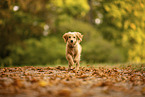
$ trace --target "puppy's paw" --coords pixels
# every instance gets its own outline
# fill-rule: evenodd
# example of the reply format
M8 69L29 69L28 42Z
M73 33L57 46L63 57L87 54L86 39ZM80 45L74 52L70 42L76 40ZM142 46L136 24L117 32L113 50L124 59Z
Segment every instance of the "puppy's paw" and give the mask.
M78 65L75 69L75 70L77 73L79 69Z
M71 65L69 65L68 70L69 71L73 70Z

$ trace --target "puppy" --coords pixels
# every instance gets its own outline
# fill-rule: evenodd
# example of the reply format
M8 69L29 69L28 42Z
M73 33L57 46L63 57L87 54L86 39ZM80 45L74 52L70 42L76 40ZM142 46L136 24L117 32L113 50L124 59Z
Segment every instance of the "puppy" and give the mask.
M83 35L80 34L82 33L76 32L67 32L69 33L65 33L63 36L63 38L66 43L66 59L68 60L69 66L68 70L70 70L72 65L75 63L76 63L76 71L78 71L79 67L80 63L79 65L82 48L81 45L79 43L82 41Z

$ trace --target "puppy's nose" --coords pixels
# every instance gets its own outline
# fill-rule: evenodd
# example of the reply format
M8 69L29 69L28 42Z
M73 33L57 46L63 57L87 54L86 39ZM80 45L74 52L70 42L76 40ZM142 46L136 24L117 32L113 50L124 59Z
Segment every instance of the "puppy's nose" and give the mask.
M73 43L73 40L71 40L71 43Z

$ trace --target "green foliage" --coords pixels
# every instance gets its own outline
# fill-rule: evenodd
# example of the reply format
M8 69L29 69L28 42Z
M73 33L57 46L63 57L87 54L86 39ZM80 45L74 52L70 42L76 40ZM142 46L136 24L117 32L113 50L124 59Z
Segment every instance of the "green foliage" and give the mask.
M104 40L100 37L95 38L97 39L92 39L88 42L85 44L83 44L83 54L82 52L83 60L84 60L88 63L94 63L101 62L99 63L106 62L110 62L108 63L117 62L115 63L119 62L123 62L125 60L123 54L122 55L121 50L118 49L108 42Z
M80 32L85 36L83 40L83 41L87 41L91 38L94 38L99 36L99 34L94 27L90 24L86 22L78 20L75 19L66 15L63 15L59 17L59 23L58 28L59 26L58 31L59 32L63 34L66 32L72 31L76 31Z
M32 38L33 39L29 39L25 41L24 42L25 46L23 47L18 46L14 48L10 57L12 58L14 64L19 65L17 64L25 65L30 64L34 65L39 64L50 64L55 63L59 61L60 62L64 62L65 60L65 44L62 44L57 37L44 37L46 38L42 38L40 41Z
M52 4L53 2L54 6L55 4L59 14L66 14L70 16L81 17L85 15L86 15L86 14L89 10L89 5L87 4L87 0L76 0L78 1L70 0L52 0Z
M15 44L20 43L24 40L32 37L39 38L43 33L43 29L41 25L44 20L38 15L43 11L38 10L38 7L35 9L34 10L35 6L41 6L46 2L41 2L40 4L40 0L36 0L38 1L31 4L31 0L22 1L24 0L17 1L13 0L14 1L8 0L1 0L0 3L0 44L0 59L2 59L2 60L6 58L11 54L11 49L8 47ZM17 11L14 10L15 6L17 9ZM35 26L34 23L37 22L37 23ZM42 10L45 11L47 10ZM43 13L42 15L44 15Z
M101 1L100 4L96 9L101 11L99 12L104 15L103 16L102 21L105 21L99 27L102 34L107 40L112 41L118 45L119 45L125 48L127 52L126 52L128 55L128 61L140 62L144 62L145 56L144 48L145 42L145 33L144 35L145 29L144 21L145 23L145 14L142 13L145 13L145 1L143 0L128 0L124 1L118 0L112 0L112 1L105 2L107 1ZM104 25L105 27L107 29L104 29ZM96 0L92 1L95 2L95 1Z

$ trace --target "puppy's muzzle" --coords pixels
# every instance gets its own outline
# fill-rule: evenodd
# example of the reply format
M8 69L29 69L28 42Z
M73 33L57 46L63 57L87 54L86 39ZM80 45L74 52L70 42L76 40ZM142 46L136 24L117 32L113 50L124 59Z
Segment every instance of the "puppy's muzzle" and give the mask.
M71 40L71 43L73 43L73 40Z

